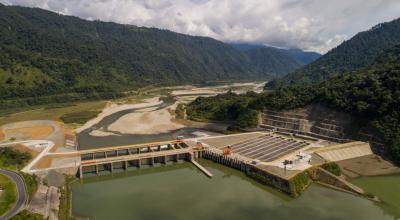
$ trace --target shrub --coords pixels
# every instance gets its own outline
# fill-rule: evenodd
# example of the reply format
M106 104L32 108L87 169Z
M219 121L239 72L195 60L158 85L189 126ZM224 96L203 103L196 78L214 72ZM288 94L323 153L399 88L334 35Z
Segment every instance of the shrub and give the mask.
M79 124L83 124L95 117L101 112L99 111L83 111L81 112L75 112L67 114L64 115L60 117L63 122L67 124L75 123Z
M0 166L4 166L6 167L18 165L16 166L22 166L26 164L32 157L29 153L25 152L21 152L14 149L10 147L2 147L4 148L0 148Z
M334 163L335 162L331 162L329 163L323 164L321 167L331 173L337 176L340 176L341 174L341 169L338 164Z
M301 194L308 185L310 184L311 180L306 170L303 172L298 174L289 180L289 184L292 192L292 196L295 197L297 197L301 195Z

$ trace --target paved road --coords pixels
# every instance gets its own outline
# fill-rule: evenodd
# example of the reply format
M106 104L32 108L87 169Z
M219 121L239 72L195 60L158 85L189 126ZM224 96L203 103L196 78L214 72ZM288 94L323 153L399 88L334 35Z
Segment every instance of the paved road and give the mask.
M5 220L10 218L17 214L17 213L25 207L25 203L27 199L27 195L26 191L25 184L21 176L20 176L16 173L11 171L5 170L0 169L0 173L7 176L16 184L17 194L17 200L12 209L10 210L4 215L0 217L0 220Z

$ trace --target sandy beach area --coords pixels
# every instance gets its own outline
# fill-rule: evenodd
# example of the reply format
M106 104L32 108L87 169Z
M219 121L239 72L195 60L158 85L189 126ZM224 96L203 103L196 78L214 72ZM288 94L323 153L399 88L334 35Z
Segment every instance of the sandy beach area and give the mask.
M201 87L197 87L191 86L184 89L176 90L171 93L171 94L175 96L184 95L193 95L200 94L215 95L227 92L229 90L231 90L236 93L244 93L248 91L250 91L261 92L265 84L265 82L261 83L256 83L253 82L249 83L235 83L227 85L217 86Z
M203 87L187 86L179 88L171 92L171 95L176 96L175 98L177 102L170 106L157 110L156 106L162 103L158 97L147 99L142 103L134 104L121 104L109 103L107 107L95 118L87 122L87 123L76 130L78 133L97 124L105 117L114 113L125 110L141 108L142 109L124 115L111 124L97 129L90 132L90 135L100 137L125 134L139 135L156 134L166 133L185 127L185 125L177 122L173 113L178 103L187 103L193 100L199 96L211 96L226 92L229 90L236 92L245 92L251 90L253 91L261 87L265 83L235 83L233 84L227 85Z
M78 133L86 129L91 127L99 122L105 117L114 113L125 110L138 108L149 107L155 106L160 104L163 102L158 98L160 97L153 97L155 98L146 99L143 103L133 104L124 104L120 105L113 103L109 105L105 108L103 110L97 117L89 121L82 126L76 129L77 134Z
M121 133L128 134L137 134L141 135L146 134L154 134L165 133L182 128L185 126L173 121L173 117L168 109L161 109L161 110L146 112L138 112L127 114L122 117L109 126L108 130Z

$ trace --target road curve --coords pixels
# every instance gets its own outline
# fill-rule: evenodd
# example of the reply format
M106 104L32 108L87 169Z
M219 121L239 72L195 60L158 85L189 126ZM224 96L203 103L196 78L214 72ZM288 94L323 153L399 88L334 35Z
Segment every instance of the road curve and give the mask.
M14 216L25 207L25 203L27 199L27 196L25 184L22 177L18 174L12 171L4 170L0 169L0 173L8 177L15 183L17 191L17 200L12 208L6 213L4 215L0 217L0 220L6 220L11 218Z

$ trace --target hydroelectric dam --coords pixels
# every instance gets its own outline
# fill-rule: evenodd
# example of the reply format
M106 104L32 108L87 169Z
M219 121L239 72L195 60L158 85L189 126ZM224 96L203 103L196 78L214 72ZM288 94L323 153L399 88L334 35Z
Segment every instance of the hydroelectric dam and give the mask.
M211 179L214 175L195 161L199 158L204 158L240 171L264 184L269 185L295 197L298 196L299 187L303 189L308 186L312 178L320 182L323 177L327 183L342 181L319 170L323 164L372 154L369 144L365 142L357 142L349 141L345 143L340 143L296 134L270 130L237 134L184 139L179 139L168 141L147 143L82 150L70 152L53 153L49 156L66 159L76 162L72 166L55 169L61 172L67 170L71 174L75 174L80 178L87 176L99 175L110 173L140 169L145 167L184 162L190 162ZM295 185L297 177L306 175L308 179L300 186ZM345 184L338 184L347 191L352 191L351 185ZM357 190L353 191L359 194Z

